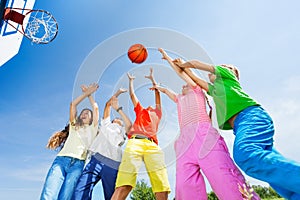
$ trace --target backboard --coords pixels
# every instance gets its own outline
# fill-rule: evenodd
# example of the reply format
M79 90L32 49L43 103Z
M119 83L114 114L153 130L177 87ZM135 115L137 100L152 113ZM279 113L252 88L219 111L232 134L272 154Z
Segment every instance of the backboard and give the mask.
M22 39L23 39L23 35L3 21L4 9L5 8L21 8L32 9L34 5L35 1L36 0L0 0L0 31L0 67L9 60L17 54L21 45ZM17 27L21 25L15 24L16 28Z

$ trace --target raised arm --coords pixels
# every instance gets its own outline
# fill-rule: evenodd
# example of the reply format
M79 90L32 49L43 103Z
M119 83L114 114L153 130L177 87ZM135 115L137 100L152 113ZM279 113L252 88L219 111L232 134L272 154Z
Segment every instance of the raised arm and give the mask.
M179 77L183 79L186 83L192 87L195 87L196 85L196 83L190 78L192 77L190 77L174 62L173 61L168 55L162 48L157 49L159 50L162 55L162 59L166 60L177 74Z
M161 109L161 101L160 94L159 90L155 89L154 88L155 94L155 101L156 107L157 109ZM150 79L153 85L153 87L157 85L157 84L154 77L153 72L153 68L150 68L150 72L149 76L146 76L144 77Z
M207 82L196 75L191 69L187 68L183 68L184 72L198 85L203 89L206 91L208 91L208 82Z
M94 126L98 125L99 121L99 110L98 105L95 101L92 95L89 95L88 97L93 110L93 122Z
M134 107L136 107L136 105L137 105L139 101L134 91L133 82L133 81L135 78L134 76L128 73L127 74L129 81L129 94L132 101Z
M127 92L128 90L124 88L119 88L113 96L117 97L121 94Z
M125 126L125 130L127 134L128 133L132 125L132 123L128 116L124 113L122 107L119 106L118 98L115 96L114 95L111 99L111 105L113 108L114 109L119 113L121 117L124 122Z
M177 94L173 91L161 86L157 85L153 86L152 88L150 88L151 90L156 89L165 94L172 100L173 100L175 103Z
M99 110L98 105L95 101L92 95L92 93L93 93L99 88L98 84L94 83L92 84L90 84L87 88L85 85L81 86L82 92L85 93L89 94L88 96L90 103L92 107L93 113L93 123L95 127L98 123L99 119Z
M106 103L104 110L103 119L104 117L104 119L110 116L111 107L112 99L113 97L117 97L121 94L127 92L127 90L126 89L120 88Z
M90 85L87 87L84 85L81 86L83 93L72 101L70 107L70 122L74 122L74 121L76 118L77 109L77 105L85 98L91 96L91 94L95 92L98 88L99 87L98 84L94 83ZM99 113L97 104L96 104L94 100L93 103L91 102L94 112L95 111L94 115L97 114L95 115L99 116ZM96 125L98 122L98 117L96 117L97 122Z
M179 64L180 69L181 68L193 68L209 72L213 73L215 72L215 68L214 65L209 64L202 62L201 62L197 60L192 60Z

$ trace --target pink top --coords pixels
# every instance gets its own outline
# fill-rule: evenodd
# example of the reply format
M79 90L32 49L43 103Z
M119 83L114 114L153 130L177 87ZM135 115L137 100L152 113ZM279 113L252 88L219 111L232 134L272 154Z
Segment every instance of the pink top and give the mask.
M184 95L181 94L177 95L176 100L178 112L178 119L180 127L181 128L190 124L198 123L209 122L211 121L209 115L207 114L206 107L206 102L204 94L202 90L199 86L197 86L189 90L188 94Z

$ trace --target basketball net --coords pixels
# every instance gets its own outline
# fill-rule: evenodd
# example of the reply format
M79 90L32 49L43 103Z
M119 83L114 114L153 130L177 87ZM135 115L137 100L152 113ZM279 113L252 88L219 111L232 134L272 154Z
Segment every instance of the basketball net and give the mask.
M35 10L16 8L5 8L3 20L7 23L34 43L41 44L45 44L49 43L54 40L58 32L58 25L55 19L48 11L40 10ZM21 30L11 22L15 22L17 24L21 25L22 29ZM27 11L24 15L16 11L17 10Z

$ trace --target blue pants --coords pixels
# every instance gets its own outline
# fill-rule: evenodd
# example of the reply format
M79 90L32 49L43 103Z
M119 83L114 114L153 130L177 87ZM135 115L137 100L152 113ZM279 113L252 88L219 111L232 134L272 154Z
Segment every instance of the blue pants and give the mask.
M236 163L247 175L269 183L283 198L300 200L300 163L287 159L274 149L273 144L274 127L272 120L265 110L258 106L252 106L245 109L237 115L234 124L234 134L236 135L233 150L233 156Z
M77 181L80 176L84 166L84 161L75 158L62 156L57 156L54 161L47 175L41 195L40 200L70 200L74 191Z
M92 155L91 159L84 169L78 181L72 200L91 200L92 196L92 192L94 187L99 181L101 179L102 179L102 183L104 194L105 200L110 200L114 192L116 179L117 177L118 169L117 167L113 167L105 162L100 162L101 158L104 158L101 160L107 160L109 159L96 153L97 157L93 156ZM110 163L114 163L117 161L110 160Z

